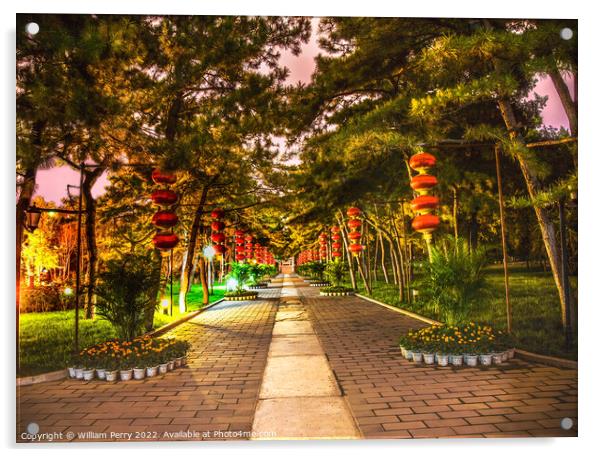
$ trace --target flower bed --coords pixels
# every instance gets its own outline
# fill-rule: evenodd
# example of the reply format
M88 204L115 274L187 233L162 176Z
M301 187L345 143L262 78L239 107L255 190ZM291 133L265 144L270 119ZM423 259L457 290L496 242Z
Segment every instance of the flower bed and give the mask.
M258 294L257 292L251 291L235 291L233 292L227 292L224 296L226 300L237 301L252 300L256 298L257 298Z
M70 377L90 381L95 378L108 381L139 379L165 373L186 364L186 355L190 344L186 341L169 338L154 338L143 336L130 341L122 341L118 339L110 340L87 348L81 351L68 369Z
M402 354L406 359L427 364L462 366L463 364L470 366L500 364L514 357L514 345L510 335L501 331L495 331L492 327L471 322L464 325L454 326L438 324L418 330L411 330L399 340Z
M350 288L341 286L331 286L327 287L322 287L320 290L320 296L345 296L353 294L354 290Z
M309 284L312 287L326 287L331 286L331 283L327 281L311 280Z

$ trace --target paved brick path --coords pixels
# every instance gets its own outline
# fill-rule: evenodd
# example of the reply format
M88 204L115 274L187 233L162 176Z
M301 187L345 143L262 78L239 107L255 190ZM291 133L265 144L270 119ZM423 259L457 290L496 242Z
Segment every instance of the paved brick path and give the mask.
M366 438L455 437L460 436L482 437L517 436L577 436L576 427L568 432L560 428L560 418L568 417L577 422L577 371L527 363L516 359L499 367L481 368L444 368L416 365L401 358L397 341L402 331L425 324L359 298L337 298L318 297L318 292L311 287L301 287L304 302L308 307L314 328L329 359L330 364L346 396L362 432Z
M192 439L236 439L242 436L228 436L227 433L250 431L269 346L280 288L276 287L261 292L262 300L249 302L223 302L174 330L171 334L187 338L192 344L188 367L179 369L159 377L124 383L109 383L102 381L85 382L74 380L67 380L22 387L17 391L18 413L17 430L18 438L30 422L40 425L40 433L54 432L73 433L88 432L107 433L106 440L127 439L127 436L117 437L110 433L142 433L136 439L191 439L188 436L169 436L164 433L196 432L200 435Z

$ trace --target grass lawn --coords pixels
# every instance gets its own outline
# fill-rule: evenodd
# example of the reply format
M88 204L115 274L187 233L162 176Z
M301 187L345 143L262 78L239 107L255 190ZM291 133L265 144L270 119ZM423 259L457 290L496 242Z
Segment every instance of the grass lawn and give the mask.
M547 355L552 355L577 360L576 336L574 346L569 351L565 350L561 321L560 306L557 291L551 273L527 271L524 267L510 266L510 298L513 311L513 333L519 342L518 347L525 350ZM501 265L487 268L487 279L491 289L491 297L484 300L473 318L474 321L492 324L495 328L506 329L506 310L503 271ZM397 286L380 281L373 285L373 298L386 303L409 310L434 319L438 318L428 310L416 303L409 305L398 301L398 291ZM571 277L571 284L575 292L577 285L577 277ZM366 293L359 281L360 293Z
M20 316L20 346L21 376L27 376L56 370L67 367L73 347L75 310L68 311L37 313L25 313ZM83 319L83 311L80 315L79 336L81 349L88 346L117 337L110 323L101 318L97 318L90 320ZM177 299L178 288L174 286L174 316L164 315L160 309L155 312L154 327L158 328L182 316L177 305ZM202 308L203 293L200 285L194 284L187 297L188 312ZM210 303L223 297L226 286L215 284L214 292L210 297ZM168 290L166 296L170 296Z

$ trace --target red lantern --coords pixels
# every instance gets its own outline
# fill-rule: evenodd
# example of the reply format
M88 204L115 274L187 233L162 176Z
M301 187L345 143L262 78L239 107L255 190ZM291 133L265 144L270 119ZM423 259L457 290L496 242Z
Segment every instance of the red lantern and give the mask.
M153 181L157 184L174 184L177 179L175 174L160 170L161 169L155 168L152 172L151 176Z
M218 233L214 233L211 235L211 239L214 243L219 244L223 243L225 240L225 236L223 233L217 232Z
M225 213L224 210L223 210L219 208L215 208L211 213L211 218L214 219L221 219L223 218Z
M422 215L419 215L414 218L412 222L412 228L417 231L421 233L430 233L434 231L438 226L440 224L440 220L438 216L430 214L426 214Z
M220 255L225 253L226 251L226 249L224 245L220 244L214 244L213 247L216 254Z
M178 216L174 212L166 210L160 210L152 217L152 222L155 226L163 228L170 228L175 226L178 222Z
M176 192L168 189L161 189L152 191L151 198L155 204L162 206L166 206L175 204L178 200L178 196Z
M363 249L363 248L361 244L352 244L349 246L349 250L353 253L351 254L358 255Z
M336 233L332 235L332 240L337 241L339 241L341 238L340 234Z
M336 258L341 257L341 252L337 251L333 251L332 256Z
M241 230L236 230L235 232L235 236L240 238L243 239L245 234L245 232Z
M333 226L331 229L331 231L333 234L339 233L340 231L340 227L338 226ZM333 236L334 239L334 234Z
M235 257L237 261L242 262L240 261L244 261L246 257L245 256L244 254L237 253Z
M155 247L160 250L170 250L174 248L178 244L179 240L178 236L175 234L166 232L162 232L157 234L153 237L152 241Z
M434 176L426 174L421 174L412 177L410 184L411 188L420 193L426 193L428 190L437 185L437 178Z
M419 153L412 156L409 161L409 164L411 168L418 171L422 173L426 170L435 166L436 162L436 158L432 155L428 153L422 152L424 153Z
M235 243L240 245L244 244L244 238L240 237L236 237L235 239Z
M235 251L238 253L244 253L245 251L245 250L244 246L241 246L239 245L235 247Z
M332 245L332 249L338 251L342 247L341 243L337 242L334 242Z
M212 222L211 223L211 229L214 231L221 231L225 228L225 224L223 222L219 221L214 221Z
M352 241L356 241L360 239L361 239L362 235L360 232L350 232L349 235L349 239L354 240Z
M362 222L358 219L352 219L348 221L348 225L350 229L356 229L362 226Z
M413 199L411 203L411 208L415 213L421 214L428 213L437 208L439 204L439 200L438 197L429 195L422 195Z
M355 207L350 207L347 211L347 216L352 217L358 217L360 214L361 216L361 211L359 208Z
M252 235L249 235L245 236L245 241L250 242L254 241L253 240L253 236Z

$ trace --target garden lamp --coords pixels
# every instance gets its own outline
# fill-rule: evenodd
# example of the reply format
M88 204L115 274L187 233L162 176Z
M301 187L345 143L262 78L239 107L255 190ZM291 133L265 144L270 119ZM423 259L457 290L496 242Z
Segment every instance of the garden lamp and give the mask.
M38 228L41 215L41 211L34 206L29 208L26 212L26 228L31 232L35 231Z

